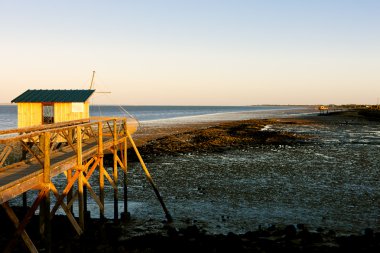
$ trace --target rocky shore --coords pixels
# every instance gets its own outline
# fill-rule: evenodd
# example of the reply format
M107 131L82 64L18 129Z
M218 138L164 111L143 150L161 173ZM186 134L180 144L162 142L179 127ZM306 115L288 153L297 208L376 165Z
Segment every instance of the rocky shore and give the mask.
M52 252L205 252L380 252L380 233L375 229L369 227L355 233L344 235L333 229L326 227L312 228L307 224L260 225L253 229L240 233L235 231L217 234L200 225L189 212L190 222L168 224L162 221L158 230L152 231L148 227L142 230L140 234L135 236L126 236L128 229L132 226L133 220L115 224L110 220L102 221L95 219L88 220L86 233L80 238L76 237L66 218L58 215L52 220L53 238ZM148 163L156 160L160 156L179 157L184 154L212 154L252 148L267 149L269 153L272 148L290 147L301 150L311 144L318 143L318 136L302 131L291 131L301 126L305 128L312 127L323 128L327 126L339 129L348 126L361 127L369 124L378 125L379 121L378 114L368 114L357 111L332 113L327 116L311 116L300 118L266 119L248 120L232 122L216 122L212 124L198 124L182 126L166 126L161 128L147 127L143 128L143 133L137 133L136 137L140 152ZM0 212L0 225L1 249L5 244L12 229L11 223L7 222L4 212ZM38 218L34 217L28 232L43 252L43 244L38 242ZM199 200L207 199L209 195L216 199L220 197L217 193L208 189ZM159 186L173 184L182 185L183 181L176 182L175 180L168 182L158 178ZM23 252L25 249L20 241L17 251ZM221 223L230 217L221 217ZM133 159L132 151L128 157ZM379 203L376 198L373 203ZM183 191L176 194L183 195ZM172 195L168 191L166 195Z
M153 154L158 155L174 155L192 152L222 152L231 149L238 149L255 145L290 145L298 143L302 143L312 138L311 136L298 134L282 131L264 131L267 125L286 124L311 124L309 121L299 119L287 120L254 119L235 122L228 122L216 124L212 126L196 129L190 128L180 133L170 135L152 140L145 144L140 145L139 149L141 153L149 157Z
M115 223L111 221L101 221L97 219L86 220L86 233L80 237L75 235L66 218L62 216L56 216L52 222L53 243L51 252L102 252L106 253L117 252L149 253L168 252L265 252L324 252L328 253L349 252L380 252L380 234L368 228L361 234L357 234L341 236L337 235L335 231L320 229L316 231L311 231L303 224L280 226L273 225L266 228L259 227L256 231L248 231L242 234L236 234L231 232L227 234L211 234L195 225L181 228L176 228L169 224L162 223L162 233L149 233L127 239L122 239L125 227L129 223ZM34 217L30 225L29 234L41 253L47 249L39 238L37 229L38 218ZM4 235L4 230L9 224L2 224L1 237L1 244L4 248L8 236ZM14 252L28 252L20 241Z

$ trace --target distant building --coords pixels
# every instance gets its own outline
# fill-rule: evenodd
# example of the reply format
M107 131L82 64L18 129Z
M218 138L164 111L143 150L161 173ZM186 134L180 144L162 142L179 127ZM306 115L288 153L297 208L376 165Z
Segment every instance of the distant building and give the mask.
M90 116L89 111L89 99L95 90L28 90L23 93L11 101L13 103L17 103L18 115L18 128L25 127L62 122L77 120L89 121Z

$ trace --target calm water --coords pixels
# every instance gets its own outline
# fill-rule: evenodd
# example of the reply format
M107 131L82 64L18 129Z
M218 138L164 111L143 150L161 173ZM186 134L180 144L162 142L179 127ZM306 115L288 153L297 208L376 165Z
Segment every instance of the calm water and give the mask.
M238 112L265 111L275 111L279 110L292 109L291 107L282 106L122 106L124 107L116 106L97 106L95 105L90 107L90 114L93 116L127 116L129 114L135 117L140 121L144 121L164 119L183 117L201 115L221 113ZM14 128L17 127L17 107L14 105L4 105L0 107L0 129Z

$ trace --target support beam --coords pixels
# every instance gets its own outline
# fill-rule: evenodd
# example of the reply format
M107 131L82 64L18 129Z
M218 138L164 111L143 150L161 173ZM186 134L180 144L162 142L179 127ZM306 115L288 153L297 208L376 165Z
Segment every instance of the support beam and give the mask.
M73 176L72 174L73 172L72 168L71 170L70 168L67 172L66 176L67 180L67 184L69 185L72 180ZM71 185L67 193L66 192L67 196L67 204L71 201L73 194L72 185ZM71 206L70 209L71 213L73 213L73 209Z
M9 242L4 252L11 252L17 242L19 236L24 232L25 232L25 228L34 214L39 205L49 190L48 188L43 188L39 193L36 200L34 202L28 211L23 219L19 224L14 234L14 238Z
M104 207L104 165L103 142L103 122L98 122L98 149L99 169L99 195L100 201L103 206ZM100 219L104 219L105 218L104 213L104 208L102 210L100 207Z
M51 136L50 132L45 132L42 139L44 159L43 174L43 182L46 186L47 190L48 189L41 202L40 209L40 233L42 240L47 252L51 252L51 231L50 208L50 185L51 181L50 166L50 136Z
M81 227L82 230L84 230L85 223L84 214L84 203L83 182L83 177L84 177L83 173L83 169L82 160L83 160L82 153L82 128L79 126L76 127L77 145L77 169L79 170L78 185L78 205L79 205L78 209L79 215L79 223Z
M130 131L127 131L127 135L137 156L144 171L147 179L151 185L164 211L168 222L172 222L173 221L171 216L157 188L154 183L152 178L142 158L132 138L129 132Z
M2 204L2 206L6 212L8 216L14 225L16 229L18 228L20 224L19 220L16 215L11 208L8 203L9 202L6 202ZM31 253L38 253L38 251L29 236L24 229L21 233L21 236L25 244Z
M60 196L58 191L54 185L55 184L51 184L51 189L54 195L57 200L57 203L60 203L60 205L66 214L66 215L76 231L78 235L80 235L84 232L83 231L75 219L67 205L63 202L59 202ZM53 214L51 218L53 217L54 213Z
M114 189L114 220L117 221L118 219L118 186L117 188L118 182L118 173L117 146L117 122L115 118L113 121L113 174L114 182L116 186Z
M124 200L124 220L128 219L129 218L128 207L128 187L127 189L128 184L127 171L128 173L127 164L127 139L126 137L123 143L123 157L122 157L124 168L123 188ZM126 119L123 120L124 134L126 134L127 130L127 123Z
M58 209L61 204L62 203L63 203L65 197L69 195L67 194L70 192L72 192L72 188L74 184L78 178L80 173L79 171L76 171L74 175L70 179L66 179L68 180L68 183L65 188L62 194L57 201L55 205L51 211L51 217L53 217L55 213ZM72 202L73 198L72 194L70 200L67 200L67 206L69 207L71 214L72 212L72 206L69 204ZM70 174L67 174L67 178L68 178L68 175Z

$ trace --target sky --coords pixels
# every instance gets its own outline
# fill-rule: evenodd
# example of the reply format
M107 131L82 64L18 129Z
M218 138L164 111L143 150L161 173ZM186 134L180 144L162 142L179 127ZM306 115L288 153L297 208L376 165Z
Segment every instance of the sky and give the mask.
M0 0L0 103L7 103L27 89L86 89L90 87L92 71L96 71L94 87L101 92L107 91L112 94L96 93L91 101L95 104L137 105L245 105L268 104L376 104L380 97L380 0L141 0L135 1L58 0L40 1Z

